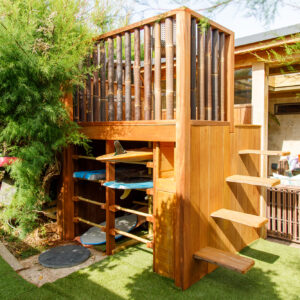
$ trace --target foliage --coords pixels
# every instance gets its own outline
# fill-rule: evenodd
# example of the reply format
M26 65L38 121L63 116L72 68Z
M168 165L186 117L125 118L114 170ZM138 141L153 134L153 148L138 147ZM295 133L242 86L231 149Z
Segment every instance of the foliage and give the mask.
M64 91L71 89L72 85L79 81L83 72L80 67L83 59L91 49L91 33L81 14L85 1L77 0L0 0L0 144L5 155L18 157L20 159L8 169L11 176L16 182L17 192L13 202L3 215L8 220L13 219L25 233L32 229L36 218L36 213L47 198L42 188L43 178L48 166L55 162L57 153L70 144L80 144L86 146L86 139L78 132L78 126L70 120L69 114L61 100Z

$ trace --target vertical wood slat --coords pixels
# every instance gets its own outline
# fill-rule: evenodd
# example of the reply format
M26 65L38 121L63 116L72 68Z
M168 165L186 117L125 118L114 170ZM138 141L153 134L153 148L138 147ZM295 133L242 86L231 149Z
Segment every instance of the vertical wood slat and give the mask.
M152 71L151 52L151 36L150 27L149 25L145 25L144 30L144 119L146 120L150 120L151 118L151 101L152 97L151 86L151 75Z
M212 121L212 87L211 83L212 65L212 43L211 41L212 31L211 27L208 27L206 32L205 45L205 53L206 51L205 60L206 60L205 64L206 68L205 67L206 74L205 78L206 84L206 120Z
M123 102L122 104L123 96L122 76L122 36L118 34L116 39L117 41L117 70L116 74L117 78L117 120L120 121L123 119Z
M79 107L80 111L79 120L82 122L86 121L86 110L84 93L84 89L83 87L79 87Z
M161 120L162 115L161 106L161 24L157 21L154 26L155 36L155 72L154 85L155 105L155 120Z
M114 249L115 249L115 237L112 233L115 227L115 212L113 212L110 208L114 206L115 204L115 190L110 188L106 187L106 252L107 256L112 254ZM107 181L111 181L115 180L115 164L111 163L107 162L109 163L106 163L106 179ZM106 142L106 153L110 153L114 151L114 142L109 140L107 141Z
M80 114L79 101L79 86L76 86L75 89L74 94L74 98L75 100L73 106L74 104L74 121L77 122L81 119L78 118L80 118Z
M212 31L212 100L213 108L212 119L216 121L220 120L219 119L219 31L216 29Z
M92 121L93 119L93 104L91 92L92 92L91 87L91 76L88 72L86 79L86 109L87 121ZM91 59L89 55L86 60L86 64L87 68L90 68L91 64Z
M110 121L114 121L114 47L113 40L114 39L110 38L108 40L108 120Z
M219 82L220 90L220 119L221 121L225 121L225 35L222 31L222 33L220 33L220 39L219 43L220 47L220 84Z
M196 119L196 19L192 17L191 24L191 94L190 98L191 106L191 119Z
M126 32L125 35L125 119L127 120L131 120L131 36L130 32Z
M137 28L134 31L134 80L135 100L135 120L140 120L141 118L141 93L140 86L141 88L140 75L140 30L141 29Z
M100 43L100 120L102 121L106 121L106 58L105 47L105 43L106 42L102 41Z
M174 56L173 35L173 19L171 18L166 18L165 22L166 38L166 119L173 119L174 117Z
M197 91L198 91L197 95L198 103L198 119L203 120L205 120L205 30L199 26L198 27L198 78Z
M100 121L100 107L99 88L99 82L98 63L98 46L96 43L93 53L93 66L97 68L95 70L93 73L93 121Z

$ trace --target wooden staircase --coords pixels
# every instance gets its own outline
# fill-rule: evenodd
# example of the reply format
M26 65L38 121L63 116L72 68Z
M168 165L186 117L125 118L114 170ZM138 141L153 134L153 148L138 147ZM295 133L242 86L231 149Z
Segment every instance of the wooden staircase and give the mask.
M202 260L229 269L244 274L249 270L251 269L255 262L251 259L247 258L241 256L210 247L205 247L196 252L193 256L195 260Z

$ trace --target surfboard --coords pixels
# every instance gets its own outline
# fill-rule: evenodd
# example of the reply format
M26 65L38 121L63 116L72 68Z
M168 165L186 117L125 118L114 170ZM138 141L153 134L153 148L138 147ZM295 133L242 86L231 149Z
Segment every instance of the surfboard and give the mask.
M124 190L133 189L146 189L153 188L153 181L151 178L147 177L138 177L136 178L129 178L129 180L123 181L112 181L106 182L102 185L113 189L120 189Z
M89 245L98 245L105 244L106 242L106 233L101 230L100 228L96 227L91 227L80 237L80 241L82 244ZM137 215L130 214L120 217L116 218L115 221L115 228L126 232L130 232L131 231L136 227L138 219ZM116 235L115 238L116 240L121 238L123 236L121 235ZM103 222L99 225L106 226L106 222Z
M96 158L97 160L105 162L136 162L152 160L153 158L153 154L152 149L144 148L140 148L142 149L135 149L126 151L126 153L117 155L114 154L116 153L111 153L100 156Z

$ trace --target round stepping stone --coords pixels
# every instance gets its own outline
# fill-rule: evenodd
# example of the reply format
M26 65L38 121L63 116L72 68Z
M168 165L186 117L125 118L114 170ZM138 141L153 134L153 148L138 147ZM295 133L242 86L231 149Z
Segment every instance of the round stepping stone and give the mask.
M87 249L79 245L64 245L66 246L61 246L53 248L42 253L39 257L39 263L44 266L50 268L63 268L72 267L78 265L82 263L88 259L90 255L90 251Z

